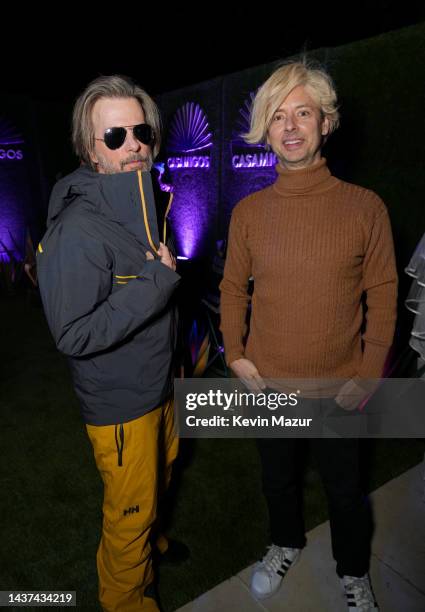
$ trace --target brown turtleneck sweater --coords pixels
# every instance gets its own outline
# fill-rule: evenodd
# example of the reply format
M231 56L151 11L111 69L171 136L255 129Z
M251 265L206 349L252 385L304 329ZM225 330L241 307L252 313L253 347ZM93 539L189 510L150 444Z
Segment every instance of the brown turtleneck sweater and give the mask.
M397 277L390 223L385 205L374 192L332 177L323 157L319 162L305 169L290 171L277 166L278 176L274 184L241 200L234 209L230 226L228 251L221 289L221 325L228 364L241 357L250 358L264 378L376 378L381 376L388 350L392 342L396 317ZM252 275L254 279L250 333L245 348L243 342L247 306L250 299L247 293L248 278ZM361 328L364 317L361 298L364 291L367 299L366 329L361 337Z

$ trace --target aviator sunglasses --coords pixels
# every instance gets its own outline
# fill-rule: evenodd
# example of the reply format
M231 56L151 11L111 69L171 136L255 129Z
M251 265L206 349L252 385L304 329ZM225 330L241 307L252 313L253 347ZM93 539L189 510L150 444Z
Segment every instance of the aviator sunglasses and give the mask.
M133 126L113 127L106 129L103 139L99 138L95 138L95 140L103 141L108 148L112 150L120 148L125 142L127 134L127 130L132 130L134 135L137 140L146 145L151 144L153 140L153 131L150 125L142 123Z

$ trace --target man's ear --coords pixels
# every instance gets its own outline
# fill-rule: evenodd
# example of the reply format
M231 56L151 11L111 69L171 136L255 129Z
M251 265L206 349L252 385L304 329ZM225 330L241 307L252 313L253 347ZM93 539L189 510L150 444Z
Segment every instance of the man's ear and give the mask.
M93 164L98 164L98 159L95 150L92 150L89 152L90 158Z
M321 132L322 136L326 136L329 135L330 127L330 122L328 117L327 116L323 119L322 123Z

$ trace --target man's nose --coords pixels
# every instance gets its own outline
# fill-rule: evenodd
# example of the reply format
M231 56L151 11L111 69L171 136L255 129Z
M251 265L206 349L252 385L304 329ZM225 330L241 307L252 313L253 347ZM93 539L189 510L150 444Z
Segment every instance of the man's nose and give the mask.
M284 129L289 132L294 130L296 128L296 124L295 119L291 114L288 114L285 119Z
M127 131L127 135L125 143L126 149L132 151L137 151L141 148L141 144L140 142L135 136L132 129L128 129Z

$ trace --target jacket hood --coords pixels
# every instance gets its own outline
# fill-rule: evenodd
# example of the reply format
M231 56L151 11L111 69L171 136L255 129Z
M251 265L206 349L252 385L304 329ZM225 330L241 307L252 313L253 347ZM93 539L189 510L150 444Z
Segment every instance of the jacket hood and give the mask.
M102 176L85 166L81 166L72 173L59 180L54 186L50 197L48 210L47 227L59 216L78 195L89 194L98 183L98 178Z

